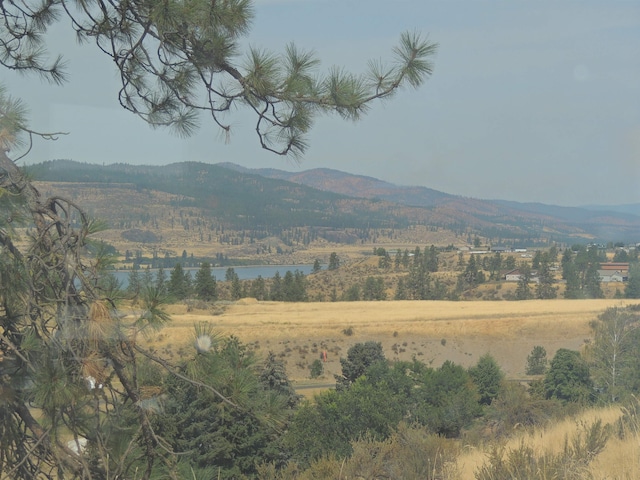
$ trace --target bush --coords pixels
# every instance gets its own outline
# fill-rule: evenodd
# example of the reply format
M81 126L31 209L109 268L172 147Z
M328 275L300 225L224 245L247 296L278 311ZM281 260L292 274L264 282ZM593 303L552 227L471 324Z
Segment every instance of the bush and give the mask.
M580 357L580 352L561 348L556 353L551 362L550 367L545 377L544 382L545 393L547 398L555 398L565 402L574 402L583 403L591 401L593 392L588 364Z
M324 367L322 362L318 359L315 359L309 367L310 369L310 378L314 379L320 377L324 372Z
M352 327L348 327L344 329L343 328L342 333L347 336L352 336L354 333L354 331Z
M545 373L547 366L547 353L545 348L541 346L534 346L531 352L527 357L527 361L525 369L525 373L528 375L540 375Z

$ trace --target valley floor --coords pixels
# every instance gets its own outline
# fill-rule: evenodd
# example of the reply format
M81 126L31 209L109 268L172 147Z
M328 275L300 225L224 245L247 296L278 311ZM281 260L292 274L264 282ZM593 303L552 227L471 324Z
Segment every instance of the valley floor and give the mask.
M332 382L341 369L339 360L353 344L370 340L381 342L386 357L390 359L410 360L414 357L437 368L447 359L466 367L475 365L482 354L491 353L510 379L523 379L527 356L536 344L544 347L550 360L558 348L580 349L591 338L589 323L608 307L625 305L634 302L619 300L537 300L516 302L496 301L413 301L293 303L261 302L251 299L245 299L216 310L187 310L186 305L173 305L169 309L173 319L169 326L148 341L157 350L170 358L191 353L193 338L193 325L202 322L211 322L222 335L234 335L264 357L270 350L285 362L289 378L298 383L308 383L310 376L309 365L326 350L327 356L323 374L318 382Z

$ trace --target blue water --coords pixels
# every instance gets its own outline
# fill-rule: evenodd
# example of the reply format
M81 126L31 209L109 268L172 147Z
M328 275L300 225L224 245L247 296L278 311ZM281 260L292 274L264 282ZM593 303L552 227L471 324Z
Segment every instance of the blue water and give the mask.
M232 267L240 280L251 280L255 279L259 276L266 279L271 278L278 272L283 278L287 271L295 272L297 270L306 275L312 272L314 265L261 265L259 266L236 266ZM119 270L111 273L118 279L123 289L128 286L128 281L130 270ZM211 267L212 273L218 281L224 281L226 272L229 267ZM190 272L192 279L194 279L195 275L199 268L184 268L185 272ZM172 269L164 269L165 275L168 281ZM145 269L138 270L140 277L144 276ZM157 269L151 269L155 279Z

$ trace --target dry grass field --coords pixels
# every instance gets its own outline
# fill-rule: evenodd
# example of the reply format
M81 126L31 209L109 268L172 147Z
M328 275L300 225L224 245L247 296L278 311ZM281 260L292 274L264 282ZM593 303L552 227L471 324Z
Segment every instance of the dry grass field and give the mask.
M171 305L172 323L149 341L152 347L168 356L193 355L193 324L210 321L221 335L235 335L262 356L273 350L285 363L289 376L298 387L317 386L299 391L308 396L334 383L333 375L340 373L340 359L354 343L372 340L381 342L387 358L409 360L414 357L437 368L447 359L467 367L475 364L482 355L488 352L494 356L510 379L526 378L524 371L527 356L535 345L544 345L550 359L558 348L581 349L590 339L590 322L608 307L625 305L633 302L617 300L557 300L513 302L501 301L410 301L307 303L258 302L252 299L245 299L235 303L216 307L216 311L190 310L184 305ZM456 480L475 479L475 473L488 459L493 448L503 448L505 453L525 445L532 448L538 456L558 454L578 434L599 419L604 425L615 425L622 412L619 406L586 410L563 420L532 429L518 428L497 445L490 441L466 447L461 443L461 452L452 468ZM630 480L640 478L640 438L635 430L625 437L611 435L604 449L589 465L590 478ZM329 353L323 377L314 381L309 380L309 365L323 350Z
M388 359L410 360L414 357L437 368L447 359L466 367L476 364L479 357L488 352L495 357L509 378L523 378L527 356L537 344L546 348L549 360L558 348L580 349L590 338L589 322L608 307L626 305L623 300L537 300L517 302L495 301L412 301L295 303L259 302L253 299L244 299L233 304L217 305L215 310L187 310L186 305L173 305L169 309L173 319L170 325L149 340L151 346L166 355L175 357L192 354L193 324L210 321L222 335L234 335L264 357L271 350L284 361L290 378L299 384L309 382L309 366L325 349L329 355L320 382L329 383L341 371L339 360L353 344L370 340L381 342Z
M500 445L507 451L517 450L521 445L525 445L533 449L537 456L559 454L565 448L567 441L573 439L596 421L600 421L604 425L614 425L621 415L621 408L617 406L588 409L577 414L546 426L528 430L522 429L506 440ZM623 479L628 480L640 478L639 448L637 436L623 440L619 439L616 435L611 435L603 451L597 456L589 467L589 473L596 479ZM490 445L485 445L478 448L463 448L463 453L456 459L456 478L460 480L467 479L471 480L475 478L474 473L486 460L490 449Z

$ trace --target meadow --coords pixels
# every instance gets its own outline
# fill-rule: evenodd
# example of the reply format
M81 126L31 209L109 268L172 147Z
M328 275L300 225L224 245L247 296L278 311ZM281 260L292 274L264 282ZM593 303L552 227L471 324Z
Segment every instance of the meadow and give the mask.
M523 378L527 356L536 344L545 347L549 360L558 348L580 349L590 338L589 323L608 307L625 305L633 302L613 299L502 301L402 301L363 302L304 302L300 303L260 302L253 299L243 299L234 303L218 304L208 309L197 309L178 304L168 307L173 319L161 332L149 339L151 346L171 356L192 352L194 325L203 322L210 322L221 335L234 335L262 355L271 351L284 361L290 378L298 383L309 381L309 365L326 350L327 356L323 375L318 381L333 381L333 375L340 373L340 359L352 344L373 340L381 343L387 359L411 360L414 356L423 362L438 368L446 359L467 367L475 364L482 354L491 353L510 379Z
M149 341L152 347L170 356L195 354L192 346L194 324L210 321L221 335L235 335L262 357L272 351L285 362L288 375L309 399L317 391L330 387L341 368L339 360L353 344L370 340L381 342L387 359L409 360L414 357L437 368L447 359L467 367L476 364L480 356L488 352L497 360L509 379L523 381L531 379L524 374L527 356L537 344L546 348L549 360L558 348L580 349L591 340L590 322L608 307L626 305L634 302L619 300L537 300L517 302L495 301L411 301L303 303L259 302L249 298L206 310L189 308L185 305L171 305L172 322ZM619 405L580 411L561 420L531 428L517 428L498 442L461 440L458 454L446 479L474 479L478 471L499 448L505 455L524 447L532 449L538 459L559 454L596 422L614 428L623 410ZM597 479L634 479L640 475L640 453L637 431L625 436L611 435L604 448L590 463L584 474ZM324 350L329 352L323 375L315 380L309 380L309 365ZM317 388L302 390L315 384Z

